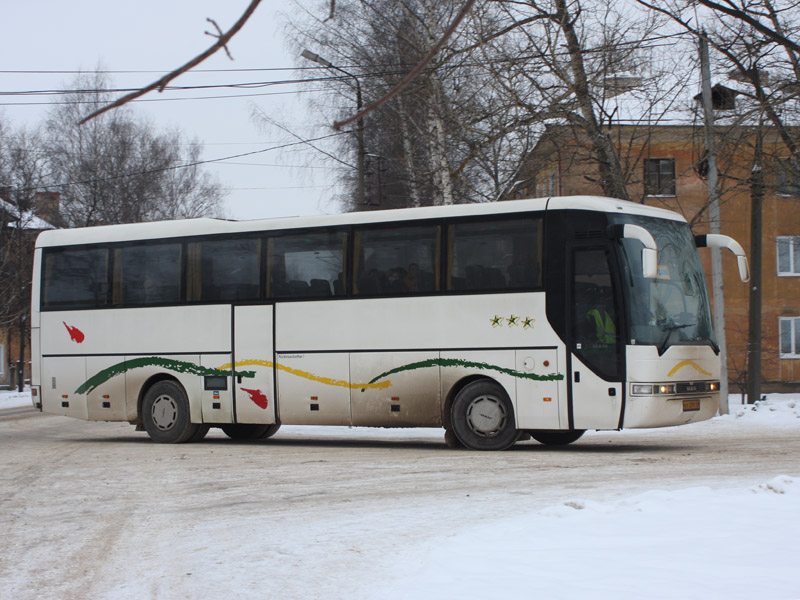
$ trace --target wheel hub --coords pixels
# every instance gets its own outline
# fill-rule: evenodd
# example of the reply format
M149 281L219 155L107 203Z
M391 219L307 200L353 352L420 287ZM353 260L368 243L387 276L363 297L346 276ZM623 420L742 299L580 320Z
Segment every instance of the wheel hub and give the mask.
M467 423L472 431L478 435L484 437L492 437L498 434L505 424L506 418L506 412L502 402L497 397L485 395L476 398L470 405L466 416Z
M151 412L152 420L156 427L162 431L168 431L175 425L178 414L178 406L176 401L171 396L165 395L160 395L153 403Z

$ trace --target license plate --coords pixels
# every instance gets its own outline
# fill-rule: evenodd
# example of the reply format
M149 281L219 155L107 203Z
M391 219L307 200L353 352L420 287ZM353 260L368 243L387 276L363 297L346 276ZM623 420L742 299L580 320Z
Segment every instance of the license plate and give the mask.
M692 411L700 411L700 400L698 399L696 400L683 400L683 412Z

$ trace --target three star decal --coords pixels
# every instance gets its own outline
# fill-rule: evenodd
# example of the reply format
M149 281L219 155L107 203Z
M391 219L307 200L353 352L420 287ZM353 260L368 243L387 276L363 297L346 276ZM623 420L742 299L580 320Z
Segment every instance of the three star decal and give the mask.
M512 327L516 327L521 324L524 330L526 330L534 328L536 319L531 317L523 317L512 314L510 316L506 317L498 315L491 317L491 327L496 328L505 326Z

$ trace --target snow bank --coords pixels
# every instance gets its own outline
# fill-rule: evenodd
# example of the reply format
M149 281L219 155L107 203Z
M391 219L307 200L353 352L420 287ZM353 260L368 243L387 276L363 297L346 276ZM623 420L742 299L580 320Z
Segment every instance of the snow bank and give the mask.
M797 426L800 422L800 394L770 394L766 398L751 405L740 405L740 396L736 395L729 396L729 408L730 414L717 417L720 421L737 420L748 424L778 426ZM733 403L736 397L737 402Z
M800 572L797 568L800 533L800 479L782 475L750 489L725 489L695 488L678 491L653 491L621 501L597 502L574 499L538 512L499 518L489 515L483 525L465 528L448 537L428 539L418 547L406 549L397 561L400 566L371 597L384 600L413 598L426 599L457 598L461 600L526 596L550 599L590 598L594 600L628 598L646 599L705 598L796 598L800 593Z
M30 390L26 388L26 390L22 392L4 390L0 391L0 410L9 408L28 407L32 407L32 402L30 392Z

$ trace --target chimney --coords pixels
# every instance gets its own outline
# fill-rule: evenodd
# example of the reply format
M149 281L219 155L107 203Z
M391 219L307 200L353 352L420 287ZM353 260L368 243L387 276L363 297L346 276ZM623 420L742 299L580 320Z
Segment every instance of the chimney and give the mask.
M36 192L34 198L34 214L45 221L56 227L62 227L62 220L60 212L60 193L56 192Z

